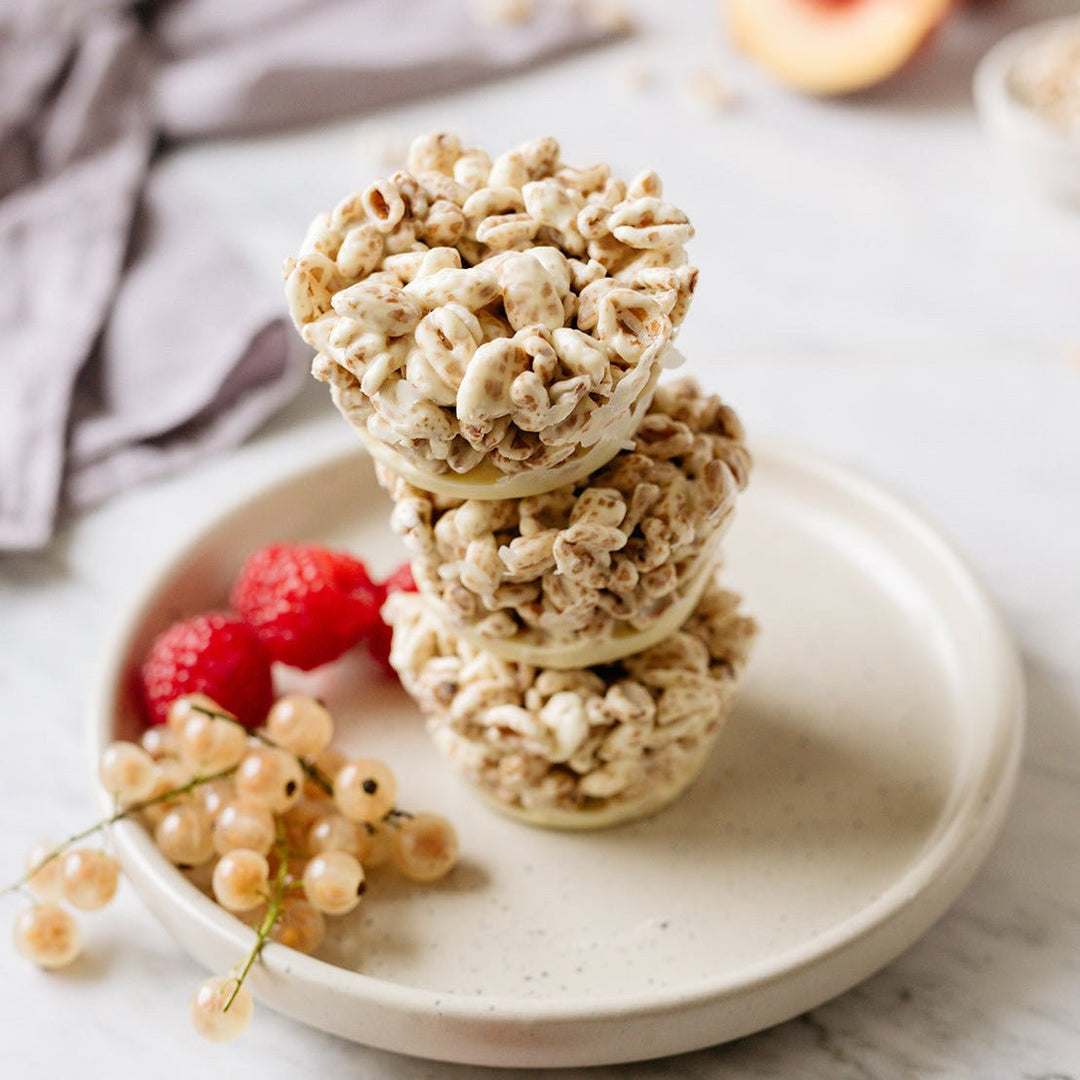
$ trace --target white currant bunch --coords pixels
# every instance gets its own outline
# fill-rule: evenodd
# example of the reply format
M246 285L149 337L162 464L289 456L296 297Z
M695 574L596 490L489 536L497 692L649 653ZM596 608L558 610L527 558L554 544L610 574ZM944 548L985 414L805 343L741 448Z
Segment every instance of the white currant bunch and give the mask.
M213 1041L230 1041L249 1027L254 1005L244 981L268 940L311 954L324 940L327 919L353 912L367 889L367 871L391 863L409 880L427 883L445 876L457 862L458 840L450 822L435 814L410 814L397 807L398 780L386 763L371 759L349 760L330 745L335 730L330 712L322 702L303 694L286 694L272 705L263 728L250 730L206 695L192 694L173 701L165 724L145 731L139 745L124 741L112 743L102 755L98 776L115 803L116 812L58 846L40 845L29 856L25 875L4 891L25 890L37 901L16 920L15 943L19 952L43 968L54 969L73 962L82 945L77 922L64 904L85 912L103 908L116 892L120 867L110 854L74 845L118 821L139 815L165 858L184 871L224 908L249 924L257 932L251 951L233 973L203 981L191 999L190 1016L198 1033Z
M17 918L13 930L13 940L18 953L45 970L53 970L69 966L81 953L82 941L78 923L68 907L87 912L103 909L116 895L119 878L119 865L114 857L103 851L89 848L61 847L39 844L28 854L26 874L10 891L17 887L24 888L34 901L33 905L23 910Z

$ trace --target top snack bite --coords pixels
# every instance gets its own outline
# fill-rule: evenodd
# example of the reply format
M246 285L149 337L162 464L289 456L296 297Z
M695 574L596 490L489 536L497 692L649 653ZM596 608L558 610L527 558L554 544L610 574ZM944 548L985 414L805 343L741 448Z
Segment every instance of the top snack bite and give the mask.
M411 483L436 493L467 498L507 498L539 493L591 473L627 444L648 407L662 363L671 365L670 344L687 311L698 278L683 249L694 232L684 212L662 200L660 178L645 171L626 184L601 164L578 170L561 164L559 144L553 138L536 138L496 158L443 132L417 138L410 150L406 169L371 184L312 221L297 257L285 261L290 314L305 341L319 351L312 368L377 458Z

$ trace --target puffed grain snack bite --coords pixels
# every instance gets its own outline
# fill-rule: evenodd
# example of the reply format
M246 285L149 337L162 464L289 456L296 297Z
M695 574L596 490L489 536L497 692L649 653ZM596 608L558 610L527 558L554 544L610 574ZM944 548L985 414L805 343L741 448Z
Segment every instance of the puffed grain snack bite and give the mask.
M377 460L419 488L449 497L493 499L538 494L595 472L629 441L649 406L661 368L679 359L670 345L687 312L698 278L683 248L694 232L684 212L664 200L657 174L647 171L626 184L601 163L581 170L563 165L555 139L536 138L492 160L482 148L464 148L454 135L438 132L413 141L405 170L376 181L312 221L298 255L285 261L286 289L290 313L305 342L318 351L312 368Z
M593 476L540 495L501 500L454 500L424 492L380 467L379 479L395 500L391 523L405 542L419 588L460 636L502 658L546 667L571 668L615 660L657 644L686 621L713 574L720 557L720 541L733 515L737 493L746 486L751 463L739 418L718 397L703 393L691 378L661 384L631 446Z
M406 688L422 708L433 743L496 809L532 824L566 829L595 829L650 815L677 798L698 775L731 707L757 629L753 621L738 612L739 598L711 583L687 622L663 642L614 664L560 671L507 661L465 642L433 614L421 595L397 593L383 610L395 627L391 660Z

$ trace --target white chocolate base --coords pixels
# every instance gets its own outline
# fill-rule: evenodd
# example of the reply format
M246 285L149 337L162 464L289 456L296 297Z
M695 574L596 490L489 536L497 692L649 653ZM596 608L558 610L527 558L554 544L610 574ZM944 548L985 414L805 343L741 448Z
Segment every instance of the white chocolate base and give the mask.
M529 629L509 638L487 637L468 627L460 626L436 597L428 597L430 603L454 628L457 634L475 648L485 650L504 660L553 669L570 669L609 664L649 649L667 639L689 618L716 572L720 557L720 542L732 519L728 515L699 557L699 563L678 597L649 625L638 631L620 624L611 636L599 640L581 636L571 641L540 645L536 640L545 636Z
M594 831L631 823L651 816L675 801L697 780L709 756L715 736L696 752L687 756L680 773L666 783L657 785L635 799L601 802L578 809L569 810L556 807L540 807L527 810L496 798L480 785L474 784L470 786L489 807L510 818L534 827L577 832Z
M450 498L488 500L519 498L538 495L581 480L602 469L621 451L632 447L634 435L651 405L660 371L683 359L676 351L668 348L664 363L656 366L645 387L629 410L590 447L580 447L572 457L553 468L534 468L515 473L505 473L486 461L465 473L432 473L418 466L394 448L371 435L362 424L354 424L354 428L373 459L416 487L434 494Z

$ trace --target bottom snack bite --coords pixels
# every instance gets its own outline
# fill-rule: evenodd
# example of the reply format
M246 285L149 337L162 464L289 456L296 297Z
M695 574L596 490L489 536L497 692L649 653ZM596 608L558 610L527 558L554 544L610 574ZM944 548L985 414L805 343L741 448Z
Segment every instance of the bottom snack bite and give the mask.
M503 660L470 645L443 624L418 594L394 594L382 610L395 629L391 661L407 690L420 705L435 744L496 809L535 825L573 829L599 828L646 816L674 800L697 776L732 704L757 629L754 621L738 612L739 597L712 583L683 627L660 644L615 663L570 670L549 669Z

